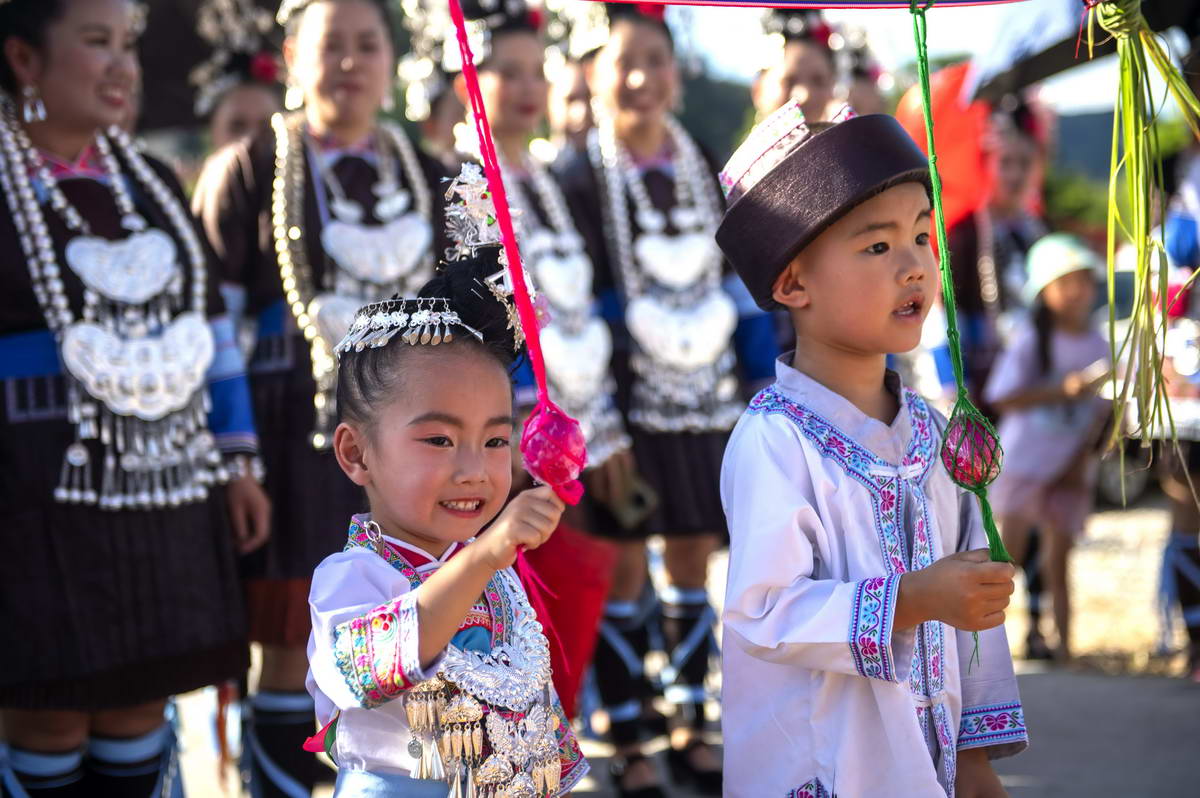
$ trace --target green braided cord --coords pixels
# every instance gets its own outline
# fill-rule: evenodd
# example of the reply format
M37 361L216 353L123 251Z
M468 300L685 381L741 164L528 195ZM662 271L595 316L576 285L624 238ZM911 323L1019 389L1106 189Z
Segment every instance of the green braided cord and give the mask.
M946 321L947 339L956 383L957 397L951 416L951 427L958 421L970 424L972 430L980 427L993 437L996 431L970 400L965 382L960 334L958 330L956 305L945 221L941 183L935 146L927 42L927 26L925 11L934 5L935 0L929 0L922 5L918 0L912 0L910 10L913 16L913 26L930 170L930 182ZM986 481L981 484L963 484L952 471L951 477L978 498L991 561L1012 562L999 534L987 496ZM974 439L969 436L959 440L958 450L974 444Z
M997 562L1013 562L1012 558L1005 548L1002 540L996 530L996 524L992 509L988 500L986 487L971 490L979 499L983 524L988 540L990 559Z
M942 195L942 188L935 149L927 45L927 31L925 11L933 5L933 0L921 7L917 0L913 0L911 8L917 52L917 67L921 92L930 168L931 192L935 218L935 229L938 247L947 336L958 394L957 398L960 402L967 397L960 337L958 329L953 279L950 264Z

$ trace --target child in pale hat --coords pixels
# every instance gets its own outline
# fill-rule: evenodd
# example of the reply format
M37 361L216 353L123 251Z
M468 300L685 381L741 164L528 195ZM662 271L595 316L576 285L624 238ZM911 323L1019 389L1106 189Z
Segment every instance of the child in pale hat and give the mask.
M1067 559L1074 541L1080 536L1092 506L1098 462L1096 444L1110 405L1095 393L1109 371L1109 343L1092 325L1099 257L1074 236L1053 233L1035 242L1028 255L1028 278L1024 291L1032 313L1018 328L993 369L983 397L1001 413L999 432L1005 453L1005 467L990 495L1006 546L1016 562L1021 562L1035 523L1043 536L1041 563L1043 581L1052 596L1059 642L1056 657L1069 659L1070 600L1066 582Z

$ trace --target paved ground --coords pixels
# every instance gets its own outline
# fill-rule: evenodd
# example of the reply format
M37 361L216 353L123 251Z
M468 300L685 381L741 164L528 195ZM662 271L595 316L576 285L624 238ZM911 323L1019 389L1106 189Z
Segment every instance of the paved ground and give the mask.
M998 769L1013 798L1091 798L1112 796L1142 798L1197 798L1200 787L1200 688L1178 678L1183 662L1178 655L1159 655L1160 631L1156 601L1157 582L1168 521L1162 498L1152 497L1134 509L1097 512L1073 557L1071 577L1075 600L1075 646L1080 662L1070 669L1048 669L1018 662L1023 699L1033 740L1029 751L999 764ZM185 780L191 796L220 797L211 723L211 693L193 693L183 699ZM575 795L611 798L605 774L609 750L603 744L585 741L585 749L598 775L584 783ZM1010 616L1009 637L1019 653L1027 629L1021 589ZM714 563L713 596L723 595L724 560Z
M1200 793L1200 687L1180 680L1160 677L1116 677L1099 674L1061 671L1021 675L1021 689L1031 736L1031 747L1019 756L998 763L998 769L1013 798L1090 798L1101 796L1148 798L1196 798Z

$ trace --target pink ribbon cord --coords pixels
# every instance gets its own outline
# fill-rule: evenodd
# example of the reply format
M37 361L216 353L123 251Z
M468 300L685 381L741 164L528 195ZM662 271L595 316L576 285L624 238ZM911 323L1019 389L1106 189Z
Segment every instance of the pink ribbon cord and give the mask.
M500 227L517 309L526 342L538 392L537 403L527 421L520 448L533 476L549 484L564 501L574 505L582 498L583 488L577 479L587 461L578 424L553 403L549 396L536 313L526 283L508 202L465 25L465 21L459 0L449 0L449 9L455 26L463 67L463 73L480 147L481 159L495 207L497 221Z

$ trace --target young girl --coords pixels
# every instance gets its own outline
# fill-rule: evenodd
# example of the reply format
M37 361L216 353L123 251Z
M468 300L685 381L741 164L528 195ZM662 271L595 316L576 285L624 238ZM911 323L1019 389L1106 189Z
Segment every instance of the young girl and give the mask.
M655 635L653 596L646 600L646 536L665 536L664 563L668 585L662 596L662 639L671 664L664 670L665 698L677 708L668 761L676 780L708 794L720 794L720 759L702 737L713 615L706 592L707 562L726 532L718 488L720 462L730 430L744 407L741 383L770 376L774 354L772 322L748 301L749 319L735 298L741 283L723 281L723 259L712 238L723 203L713 168L672 113L681 87L672 39L659 6L572 4L583 16L570 35L580 49L599 46L588 67L597 127L589 134L587 150L564 171L564 189L595 265L595 295L612 330L617 397L632 439L637 470L657 495L660 503L643 524L630 530L610 525L622 546L596 657L597 681L618 752L613 771L621 795L662 796L655 771L640 743L650 729L641 711L651 693L641 662Z
M612 336L597 310L592 288L594 269L558 182L528 145L545 119L548 92L544 46L535 9L511 0L497 11L467 3L464 10L474 33L472 44L482 95L511 206L518 214L523 256L551 318L541 333L551 398L580 424L587 441L588 463L583 479L588 491L583 502L564 513L564 525L569 529L534 557L544 578L564 574L574 601L555 609L570 612L560 623L579 635L575 645L563 646L574 665L556 674L558 690L570 714L578 685L593 655L598 627L611 573L611 548L607 543L577 536L576 530L591 533L606 520L595 510L594 501L610 506L627 501L633 474L633 460L625 425L613 399L614 384L611 369ZM475 125L469 118L456 127L457 153L464 161L479 162L480 154ZM517 374L517 414L530 411L535 394L531 368L524 368ZM453 81L456 92L469 104L462 74ZM520 486L528 480L522 471L514 476Z
M272 118L272 125L216 154L205 168L192 203L224 263L224 291L258 330L250 366L250 380L268 474L266 486L274 503L278 542L243 563L251 639L262 646L262 676L247 716L247 751L253 777L273 796L310 790L320 771L318 762L299 751L313 707L304 689L309 623L306 602L311 572L337 542L332 533L348 514L362 509L361 492L343 480L329 448L335 413L336 362L331 354L358 306L398 293L412 297L432 274L439 230L442 166L419 153L400 128L379 118L391 90L395 64L388 7L382 0L291 0L281 5L290 85L304 98L301 111Z
M0 4L0 291L0 608L0 707L8 757L0 756L0 788L7 796L146 796L180 783L163 704L170 695L235 678L248 666L236 556L260 546L268 531L269 505L255 478L256 443L243 365L217 287L215 260L187 213L182 188L167 166L142 154L116 126L129 118L140 82L136 7L130 0L12 0Z
M325 729L326 748L339 766L337 796L558 795L567 793L587 770L552 686L548 643L511 566L519 551L543 545L558 524L564 505L547 486L522 492L505 507L511 483L510 456L514 426L510 369L521 342L508 325L511 301L490 222L470 211L485 207L486 185L477 167L468 166L452 190L474 194L472 205L451 207L447 215L481 233L462 247L469 256L446 266L413 300L395 299L363 307L341 346L338 397L342 421L335 431L334 452L347 476L367 492L371 512L352 518L345 550L326 559L315 571L310 598L313 632L309 642L309 686Z
M1108 370L1109 344L1091 326L1098 258L1079 240L1061 233L1041 238L1030 250L1027 298L1034 304L1030 319L1017 331L1010 347L1002 353L988 382L984 398L1001 412L1000 434L1006 465L991 494L1006 546L1017 563L1023 560L1031 526L1038 524L1044 543L1041 574L1053 597L1059 659L1069 659L1069 595L1067 581L1067 556L1091 509L1098 461L1094 447L1108 404L1094 395Z

